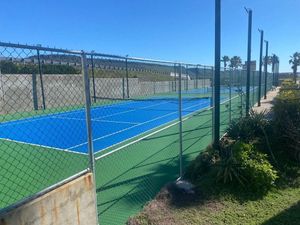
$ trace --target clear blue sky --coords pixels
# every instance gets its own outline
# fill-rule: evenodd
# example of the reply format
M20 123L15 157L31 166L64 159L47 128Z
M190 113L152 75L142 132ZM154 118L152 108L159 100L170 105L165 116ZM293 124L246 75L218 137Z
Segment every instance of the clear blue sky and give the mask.
M38 44L74 49L95 50L99 52L124 55L128 54L131 56L171 60L213 65L214 59L214 0L97 0L9 0L1 2L0 27L0 41ZM296 51L300 51L300 39L299 18L300 0L222 0L222 53L230 56L238 55L245 61L247 46L247 15L243 6L253 8L253 15L252 58L258 60L259 50L259 37L258 28L264 29L266 38L270 43L270 53L275 53L280 57L281 65L281 71L291 71L288 61L290 55Z

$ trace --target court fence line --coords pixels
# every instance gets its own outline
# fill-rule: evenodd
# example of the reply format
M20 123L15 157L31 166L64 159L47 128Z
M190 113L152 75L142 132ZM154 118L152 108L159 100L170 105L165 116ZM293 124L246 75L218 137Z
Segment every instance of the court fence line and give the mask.
M136 179L135 174L127 175L128 171L151 159L150 153L161 146L162 150L157 153L158 161L146 164L162 167L174 163L177 169L167 173L168 179L172 177L183 178L188 164L212 139L211 134L213 123L212 116L214 87L213 83L214 67L197 64L114 55L91 52L0 42L0 86L1 90L0 107L0 149L2 154L0 161L2 166L0 171L2 188L0 196L0 214L41 195L88 171L92 172L96 188L97 205L100 224L119 224L124 218L114 221L111 216L115 211L114 205L106 209L103 202L113 202L114 189L105 188L107 183L112 183L126 175L129 182ZM223 134L231 121L245 115L245 98L246 70L223 68L221 72L221 134ZM274 83L269 74L263 74L262 85L258 87L258 72L253 70L251 82L251 107L262 95L258 97L258 89L265 87L268 91ZM139 177L144 177L155 168L149 166L148 170L139 169ZM124 198L127 182L122 183L117 194ZM153 195L158 187L149 185L148 191L153 188ZM125 158L136 151L134 156ZM155 142L156 138L164 141ZM169 154L163 155L164 150ZM116 168L110 170L111 165ZM146 183L151 182L143 178ZM105 194L108 189L110 194ZM135 150L139 146L140 151Z

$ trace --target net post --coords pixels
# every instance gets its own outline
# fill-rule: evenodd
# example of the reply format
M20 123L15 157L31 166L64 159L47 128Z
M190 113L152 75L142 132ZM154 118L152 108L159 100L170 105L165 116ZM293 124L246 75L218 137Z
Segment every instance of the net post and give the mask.
M92 174L94 185L96 187L95 170L95 160L93 147L92 138L92 134L91 113L91 104L90 91L90 87L88 71L86 55L84 51L81 52L82 71L84 87L85 105L86 122L87 134L88 149L89 163L89 168ZM95 189L94 196L96 213L97 211L97 205L96 188ZM98 216L96 216L97 224L99 224L98 221Z
M179 81L178 96L178 103L179 127L179 178L180 180L183 176L183 168L182 159L183 145L182 128L182 89L181 85L182 75L182 66L183 65L179 64L179 78L178 83Z
M91 54L91 59L92 73L92 77L93 91L93 95L94 103L96 103L96 94L95 81L94 66L94 61L93 54Z
M38 66L39 73L40 79L41 92L42 98L43 109L45 110L46 109L45 98L44 90L43 79L42 66L41 68L40 52L38 48L37 50Z

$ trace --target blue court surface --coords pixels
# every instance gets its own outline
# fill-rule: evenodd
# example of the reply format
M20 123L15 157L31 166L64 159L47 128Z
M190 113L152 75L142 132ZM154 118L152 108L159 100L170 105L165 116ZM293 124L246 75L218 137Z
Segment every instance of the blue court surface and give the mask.
M178 119L178 101L174 99L151 99L140 101L126 101L104 106L93 107L91 111L94 149L97 152L126 140L157 127ZM0 124L0 139L32 145L37 145L60 150L67 150L79 153L87 153L87 140L86 129L85 110L81 109L62 113L58 113L6 122ZM210 98L197 98L183 99L182 104L182 115L185 116L210 106Z

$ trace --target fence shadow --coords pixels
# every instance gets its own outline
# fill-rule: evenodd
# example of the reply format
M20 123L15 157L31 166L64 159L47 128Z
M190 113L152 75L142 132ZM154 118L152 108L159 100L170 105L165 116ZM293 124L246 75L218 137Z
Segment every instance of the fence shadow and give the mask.
M299 200L296 204L287 209L283 211L277 215L266 221L261 224L262 225L299 225L300 223L300 202Z
M106 223L108 223L108 217L116 213L116 209L121 214L128 214L118 221L125 222L128 218L128 216L136 213L149 201L154 198L163 186L172 181L176 180L179 176L179 159L178 155L179 151L178 144L179 144L178 133L170 131L168 134L163 133L153 138L148 138L146 142L152 141L161 142L170 135L173 141L162 147L153 148L153 153L140 159L137 163L133 164L130 168L121 172L118 176L112 177L109 181L97 188L97 194L101 200L101 195L112 195L110 197L98 202L99 210L98 214L100 218L107 218ZM182 161L185 168L191 161L207 144L207 140L210 140L211 132L211 127L204 124L198 126L191 129L187 129L183 134L183 141L184 149ZM128 179L121 179L125 177ZM115 222L109 221L111 223Z

